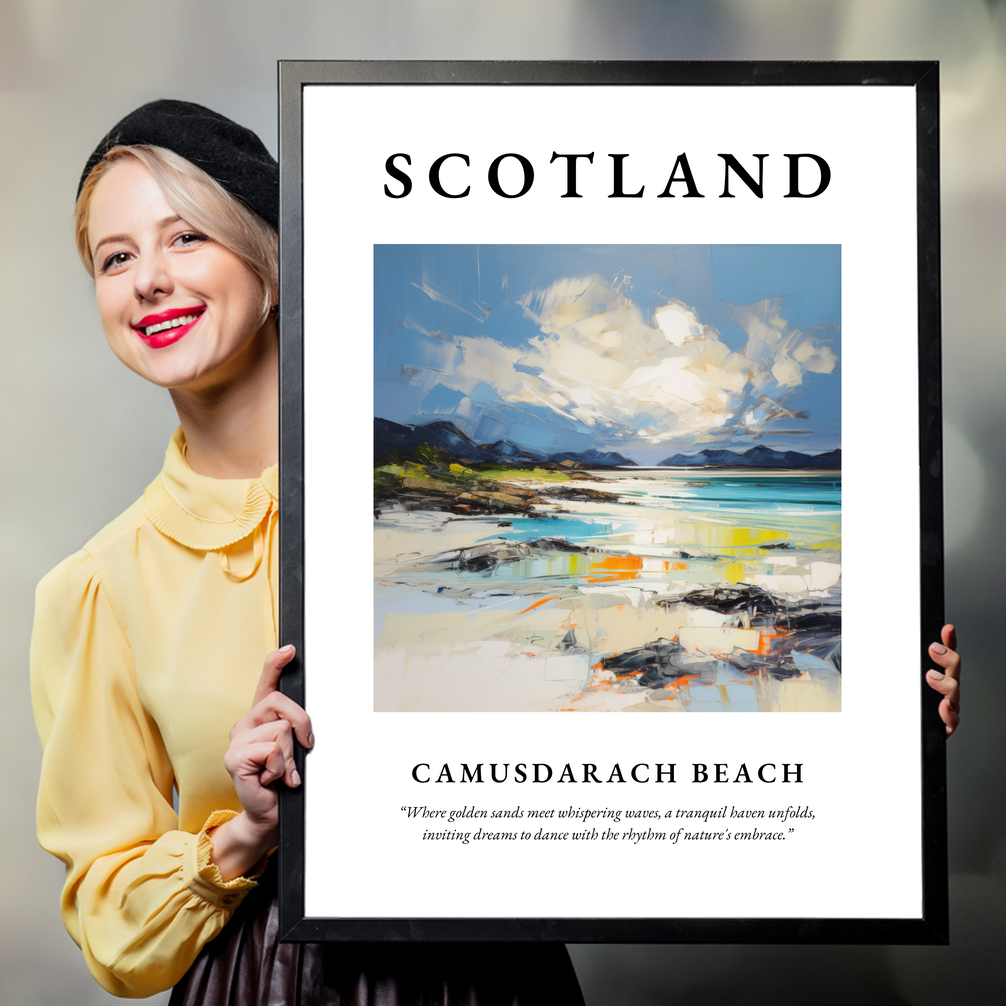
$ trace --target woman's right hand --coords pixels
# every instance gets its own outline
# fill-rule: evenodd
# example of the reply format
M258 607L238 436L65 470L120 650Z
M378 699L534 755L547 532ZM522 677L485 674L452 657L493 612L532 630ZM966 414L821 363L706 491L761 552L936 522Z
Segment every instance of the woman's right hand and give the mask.
M243 808L243 813L209 832L213 848L211 857L225 881L248 873L278 841L278 793L274 784L281 779L288 787L297 788L301 781L294 762L293 735L308 749L315 743L310 718L302 707L278 690L279 679L283 669L296 654L293 645L269 653L249 713L232 727L224 762Z

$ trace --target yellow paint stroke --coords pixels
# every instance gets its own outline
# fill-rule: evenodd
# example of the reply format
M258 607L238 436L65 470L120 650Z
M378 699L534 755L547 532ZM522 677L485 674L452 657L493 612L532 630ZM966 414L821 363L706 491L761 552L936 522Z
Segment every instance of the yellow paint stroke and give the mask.
M841 538L836 538L818 542L810 544L811 549L832 549L837 550L841 549Z
M696 541L701 545L714 548L751 546L765 541L774 541L791 537L788 533L777 529L765 528L727 527L720 525L697 523L695 527Z
M735 584L744 580L745 574L744 565L740 562L735 562L724 565L723 572L723 577L728 583Z

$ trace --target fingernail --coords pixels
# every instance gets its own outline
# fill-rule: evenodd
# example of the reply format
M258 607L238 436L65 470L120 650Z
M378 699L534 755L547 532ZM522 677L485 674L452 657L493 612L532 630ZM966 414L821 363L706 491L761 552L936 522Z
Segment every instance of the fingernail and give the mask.
M298 771L294 769L291 775L291 779L294 787L299 787L301 784L301 779Z
M307 737L306 744L307 747L313 747L315 743L315 737L312 731Z
M285 655L292 652L294 648L292 644L287 644L281 648L279 652Z
M936 680L942 680L945 676L944 674L934 669L930 669L927 674L932 678Z
M939 654L944 654L948 652L946 647L940 643L933 643L930 648L932 652Z

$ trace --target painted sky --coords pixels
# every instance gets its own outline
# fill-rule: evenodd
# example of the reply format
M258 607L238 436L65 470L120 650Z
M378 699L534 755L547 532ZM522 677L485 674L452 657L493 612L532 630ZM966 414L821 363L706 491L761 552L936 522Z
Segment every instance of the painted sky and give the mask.
M615 450L640 464L653 464L672 454L714 447L743 451L759 443L777 449L816 453L840 447L841 255L838 245L589 246L543 245L517 246L377 245L374 254L375 416L410 425L448 419L480 443L506 438L534 452Z

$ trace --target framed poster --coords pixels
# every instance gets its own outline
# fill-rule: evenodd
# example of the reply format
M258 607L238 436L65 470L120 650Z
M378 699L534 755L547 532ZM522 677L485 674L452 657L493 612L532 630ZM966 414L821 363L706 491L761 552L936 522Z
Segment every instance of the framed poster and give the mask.
M311 712L318 745L300 764L305 787L282 797L281 909L287 939L536 940L646 942L943 942L947 937L943 728L923 676L942 621L939 365L938 78L936 64L542 63L281 63L282 638L299 646L285 689Z

